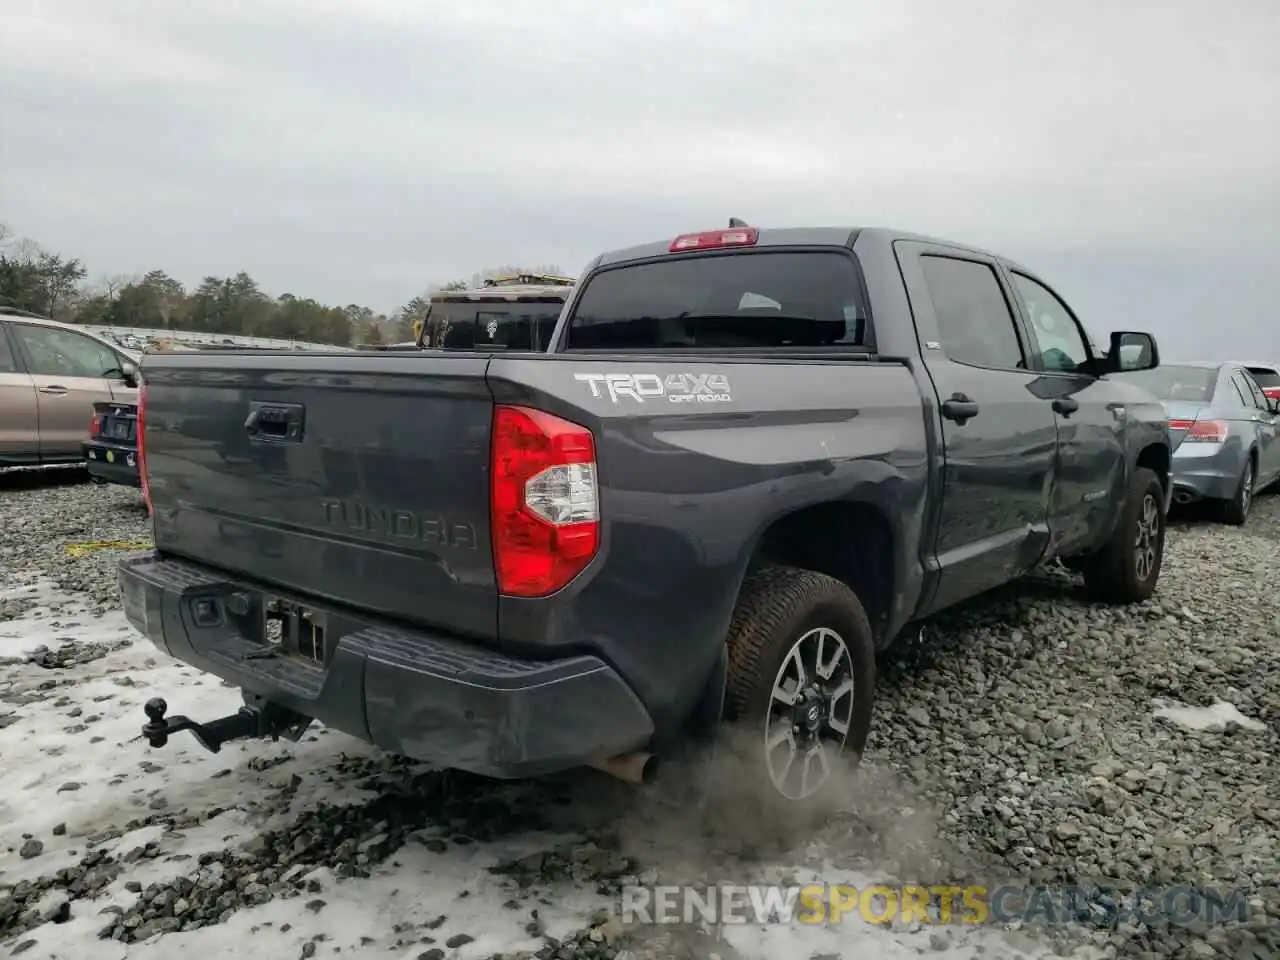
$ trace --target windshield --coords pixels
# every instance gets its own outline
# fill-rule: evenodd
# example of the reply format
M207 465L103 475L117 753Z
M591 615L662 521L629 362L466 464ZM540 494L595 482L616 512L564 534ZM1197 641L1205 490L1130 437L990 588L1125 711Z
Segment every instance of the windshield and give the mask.
M867 345L867 334L858 273L849 252L752 252L676 258L607 269L589 279L570 321L565 349L659 350L685 348L782 348Z
M434 302L422 330L420 345L448 350L497 349L540 351L545 349L564 305L560 302L526 302L494 301Z
M1153 369L1125 373L1118 376L1149 391L1161 400L1206 403L1211 400L1217 372L1216 368L1167 365L1163 364Z

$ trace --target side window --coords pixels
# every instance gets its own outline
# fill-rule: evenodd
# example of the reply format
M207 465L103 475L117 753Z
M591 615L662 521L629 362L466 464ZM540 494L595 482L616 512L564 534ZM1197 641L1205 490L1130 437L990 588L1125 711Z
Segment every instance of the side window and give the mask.
M1230 382L1234 390L1234 394L1239 400L1241 406L1248 408L1254 405L1251 392L1248 386L1244 381L1242 374L1238 371L1233 371L1230 377Z
M1248 389L1251 397L1251 401L1248 405L1267 411L1268 407L1265 395L1252 377L1246 373L1241 373L1240 375Z
M30 360L30 373L42 376L102 378L106 373L119 367L119 361L114 353L102 344L75 332L20 323L13 327Z
M9 339L5 323L0 323L0 374L18 372L18 366Z
M994 271L988 264L934 255L922 255L920 261L938 325L942 345L948 359L977 366L1001 369L1026 368L1025 357L1011 310Z
M1080 326L1060 299L1041 284L1013 271L1012 277L1018 292L1026 307L1038 355L1047 370L1074 372L1082 368L1090 358L1085 338Z

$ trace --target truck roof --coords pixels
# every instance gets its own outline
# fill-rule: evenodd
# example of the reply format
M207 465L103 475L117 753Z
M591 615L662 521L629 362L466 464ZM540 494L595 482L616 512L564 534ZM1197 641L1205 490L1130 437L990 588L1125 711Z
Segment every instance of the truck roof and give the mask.
M861 238L885 244L900 240L942 245L997 259L1007 264L1017 265L1007 257L966 244L890 228L845 226L841 227L804 227L758 228L758 238L752 249L768 247L825 246L850 247ZM607 252L600 257L598 265L602 266L667 255L672 241L677 233L665 239ZM732 229L708 227L707 230Z

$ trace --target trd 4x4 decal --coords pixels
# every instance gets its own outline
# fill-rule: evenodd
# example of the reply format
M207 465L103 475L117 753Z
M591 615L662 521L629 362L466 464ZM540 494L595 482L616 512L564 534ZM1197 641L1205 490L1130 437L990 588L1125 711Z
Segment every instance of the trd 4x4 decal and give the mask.
M574 379L589 386L593 397L598 398L606 396L615 404L628 400L643 404L651 400L679 404L731 402L732 396L726 375L711 373L674 373L663 376L646 373L633 374L619 373L576 373Z

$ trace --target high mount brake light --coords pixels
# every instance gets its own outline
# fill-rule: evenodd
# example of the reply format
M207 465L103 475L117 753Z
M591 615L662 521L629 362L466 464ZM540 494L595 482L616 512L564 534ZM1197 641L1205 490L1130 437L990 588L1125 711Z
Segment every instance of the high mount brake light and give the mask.
M757 244L759 231L753 227L700 232L678 236L669 247L669 252L742 246L751 246Z
M1183 430L1188 431L1182 442L1220 443L1226 440L1228 429L1226 422L1217 420L1195 421L1183 419L1169 421L1170 430Z
M495 575L500 594L516 597L539 597L551 594L567 585L587 566L600 548L600 520L594 439L591 430L542 411L502 404L495 408L491 443L490 506Z
M136 431L137 462L143 499L149 515L153 515L153 510L149 484L145 445L146 423L147 391L146 382L141 381L138 390L137 415L135 427Z

